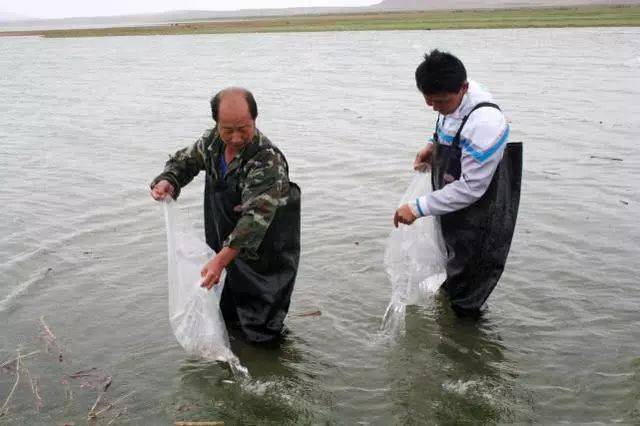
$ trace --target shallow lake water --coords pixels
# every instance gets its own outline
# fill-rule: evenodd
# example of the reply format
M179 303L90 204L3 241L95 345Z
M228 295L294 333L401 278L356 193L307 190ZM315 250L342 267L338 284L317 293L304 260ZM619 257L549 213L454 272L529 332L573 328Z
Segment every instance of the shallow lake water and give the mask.
M2 424L81 424L97 395L74 379L66 389L64 376L94 367L113 377L105 402L133 392L99 419L105 424L120 411L117 423L167 424L177 420L219 420L231 424L388 424L640 422L640 273L640 193L635 180L640 174L640 29L547 29L215 35L64 39L0 38L0 358L43 348L40 319L43 315L64 354L60 363L57 349L25 360L44 403L38 411L29 384L19 383ZM189 359L174 339L168 322L166 248L162 210L148 195L148 182L160 171L169 153L194 141L212 123L207 102L215 91L230 84L252 88L259 104L258 127L288 155L292 178L303 190L302 257L288 322L289 336L279 349L259 349L236 342L234 348L253 376L249 382L237 382L226 366ZM406 334L393 343L377 332L391 292L382 261L395 207L412 177L412 158L431 133L436 114L426 109L412 76L425 51L435 47L452 51L465 62L470 77L489 87L511 122L511 141L524 141L523 191L517 228L505 273L489 301L489 310L480 322L459 321L440 301L407 310ZM203 179L199 176L184 190L180 201L183 212L201 224ZM0 405L10 392L16 377L6 370L0 376ZM299 314L318 310L323 314L307 318Z

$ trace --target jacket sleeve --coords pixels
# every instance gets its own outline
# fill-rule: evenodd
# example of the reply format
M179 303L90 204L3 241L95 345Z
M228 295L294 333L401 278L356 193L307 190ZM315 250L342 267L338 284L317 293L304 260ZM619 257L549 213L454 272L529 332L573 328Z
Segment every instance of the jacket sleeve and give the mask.
M178 151L166 162L164 171L151 182L150 187L152 188L161 180L167 180L175 187L174 199L178 198L182 187L186 186L200 171L206 169L207 159L206 151L212 140L212 129L206 131L195 143Z
M279 206L286 204L286 197L289 192L289 180L284 159L273 148L266 148L249 161L246 166L250 170L241 184L241 204L239 208L241 215L234 229L224 243L224 246L240 249L250 257L255 258L259 248Z

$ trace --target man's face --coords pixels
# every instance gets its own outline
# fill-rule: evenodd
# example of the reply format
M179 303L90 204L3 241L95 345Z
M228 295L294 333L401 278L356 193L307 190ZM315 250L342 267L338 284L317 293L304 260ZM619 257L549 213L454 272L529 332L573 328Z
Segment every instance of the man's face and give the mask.
M468 84L466 81L458 92L451 93L447 92L427 95L424 95L425 100L427 105L437 112L444 115L451 114L457 109L461 102L463 97L468 89Z
M234 151L239 151L249 144L250 144L255 133L255 122L252 118L250 113L248 104L242 95L238 95L234 93L229 93L221 100L219 108L217 125L220 136L225 145L230 146Z

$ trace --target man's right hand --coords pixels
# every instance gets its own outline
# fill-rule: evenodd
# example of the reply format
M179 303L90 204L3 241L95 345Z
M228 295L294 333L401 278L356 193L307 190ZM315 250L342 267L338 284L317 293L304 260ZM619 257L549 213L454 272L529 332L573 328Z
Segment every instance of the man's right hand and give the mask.
M414 161L413 168L417 171L424 172L431 169L432 158L433 148L433 144L430 143L419 151L418 152Z
M165 180L159 180L151 190L151 195L155 200L160 201L164 200L169 196L173 196L174 192L174 187L169 181Z

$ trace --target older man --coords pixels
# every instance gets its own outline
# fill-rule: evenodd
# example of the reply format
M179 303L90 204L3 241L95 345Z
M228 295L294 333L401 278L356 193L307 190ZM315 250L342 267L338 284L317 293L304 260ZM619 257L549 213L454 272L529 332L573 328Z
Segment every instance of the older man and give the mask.
M240 88L227 88L216 94L211 101L212 116L217 126L206 131L194 144L179 151L166 163L164 171L151 182L151 196L159 201L169 196L177 198L181 188L188 184L200 171L205 170L204 210L206 242L217 253L202 269L202 286L210 289L219 282L223 269L228 269L220 306L228 327L238 328L247 340L254 342L269 342L280 336L288 309L298 267L300 248L300 188L294 183L289 181L287 161L281 151L256 128L257 106L254 97L248 90Z

